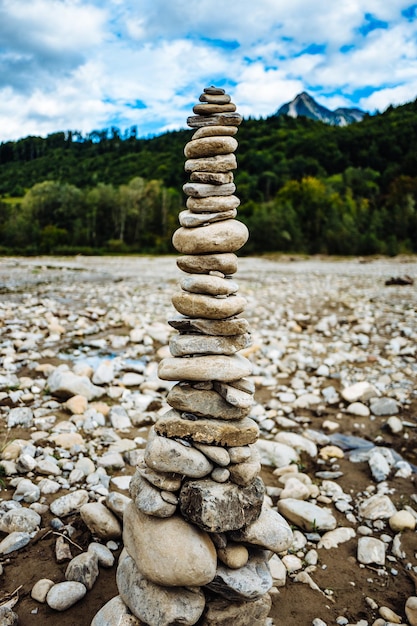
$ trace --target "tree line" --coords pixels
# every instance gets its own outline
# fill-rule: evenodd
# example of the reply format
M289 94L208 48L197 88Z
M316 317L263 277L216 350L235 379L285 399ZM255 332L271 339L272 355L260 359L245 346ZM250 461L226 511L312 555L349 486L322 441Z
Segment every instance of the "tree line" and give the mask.
M283 116L244 120L238 134L239 146L237 153L239 166L234 179L241 202L238 217L248 225L251 236L244 253L282 252L362 255L379 253L393 255L403 252L417 252L417 105L417 101L386 111L344 128L330 126L304 118L293 119ZM137 128L133 127L122 133L115 128L92 132L85 136L73 131L55 133L45 138L31 137L0 144L0 253L67 253L130 252L161 253L172 252L171 235L178 226L178 213L185 204L181 186L185 181L183 149L192 131L169 132L149 139L138 138Z

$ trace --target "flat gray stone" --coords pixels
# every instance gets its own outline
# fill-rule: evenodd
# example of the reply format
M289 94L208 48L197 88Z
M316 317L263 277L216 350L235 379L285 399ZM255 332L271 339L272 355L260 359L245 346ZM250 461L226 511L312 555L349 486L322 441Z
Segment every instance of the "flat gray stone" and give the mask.
M182 291L172 296L172 304L179 313L194 318L222 319L232 317L241 313L245 308L247 302L245 298L233 294L227 297L219 298L212 296Z
M247 564L241 568L237 569L230 569L222 564L218 565L215 578L206 588L232 601L247 600L255 600L261 597L269 591L273 585L273 581L268 566L266 555L263 551L257 551L249 557Z
M20 507L18 508L14 508L4 513L0 518L0 531L8 534L14 532L33 533L39 529L41 522L41 516L32 509L24 507Z
M232 355L241 350L251 345L251 335L247 333L228 337L222 336L206 336L199 334L188 334L174 335L170 338L169 346L171 354L176 357L204 354L215 354Z
M358 512L361 518L367 519L373 521L380 519L389 519L397 511L389 496L376 494L368 498L360 503L358 507Z
M234 274L237 270L237 256L233 253L222 253L220 254L196 255L179 256L176 261L178 266L182 271L190 273L207 274L212 271L219 271L225 274Z
M193 128L199 128L203 126L217 126L221 125L228 126L230 125L235 126L239 126L242 121L241 115L235 112L228 113L222 113L214 114L210 116L203 116L199 115L195 116L191 116L187 118L187 125Z
M120 559L116 577L117 584L121 598L137 618L146 624L154 626L171 626L178 623L184 626L191 626L195 624L203 613L205 602L204 592L197 588L193 589L181 587L167 587L155 584L143 577L133 560L128 554Z
M397 402L393 398L384 397L380 398L372 398L370 401L370 409L372 414L378 416L389 416L396 415L399 411L399 407Z
M235 210L240 206L240 199L234 195L229 195L227 196L213 196L202 198L187 197L186 204L187 208L194 214L209 214L224 213Z
M247 417L240 420L226 420L199 418L188 419L187 417L182 417L176 410L172 409L163 415L155 425L155 430L158 434L168 438L177 437L187 440L189 439L194 442L224 446L242 446L254 443L257 439L259 434L259 430L255 421ZM187 416L191 414L183 414Z
M187 159L184 165L185 172L201 171L216 172L227 172L237 168L237 163L236 156L232 153L225 155L217 155L212 157L192 159Z
M188 292L200 294L214 295L229 295L237 292L239 287L235 281L217 276L196 274L189 274L182 278L180 283L182 289Z
M195 356L191 358L172 357L163 359L159 364L158 371L158 376L163 380L208 381L219 380L224 382L228 382L248 376L252 373L252 363L247 359L237 354L231 356L217 355Z
M261 479L257 478L250 486L240 487L232 483L219 483L209 479L185 481L180 492L180 509L184 517L204 530L214 533L226 532L239 529L255 521L260 514L264 496L265 488Z
M172 240L173 245L180 254L187 254L192 255L228 253L235 252L241 248L247 242L249 235L246 225L234 219L213 223L193 229L181 227L175 231Z
M192 135L192 139L198 139L203 137L214 136L234 136L238 132L238 128L233 126L211 126L207 127L202 127L196 130ZM205 97L217 98L221 97L230 99L230 96L206 96Z
M243 390L234 385L239 383L239 380L235 383L229 384L217 381L214 384L214 389L230 404L237 407L248 408L253 405L254 384L250 381L247 381L248 385L245 385L245 378L242 383L245 387Z
M168 320L169 325L184 333L199 333L204 335L219 336L235 336L241 334L247 333L249 329L249 323L243 318L231 318L224 320L211 320L200 318L190 318L179 316ZM238 380L231 384L237 387ZM201 337L202 342L205 338Z
M187 159L214 157L218 155L223 155L235 152L238 146L237 140L231 136L210 136L192 140L185 145L184 150L184 154Z
M172 473L157 471L148 466L143 460L137 464L136 472L138 473L149 482L159 489L167 491L176 491L180 489L182 478L180 474L171 472Z
M183 185L183 192L188 196L196 198L204 198L209 197L218 196L225 197L223 196L233 195L236 190L236 187L234 183L229 183L218 185L207 184L195 182L188 182Z
M290 522L307 531L324 531L333 530L337 524L336 520L330 509L323 508L310 502L289 498L278 501L278 512L282 515Z
M156 517L163 518L169 517L175 513L176 509L176 505L165 501L162 497L161 490L150 483L138 473L135 473L130 484L130 493L136 507L142 512L148 515L152 515Z
M172 472L195 478L204 477L212 472L213 466L204 455L193 447L189 447L166 437L161 437L156 434L154 428L149 433L148 441L145 452L145 462L151 469L161 472Z
M179 221L180 225L186 228L192 228L196 227L203 226L209 223L221 221L227 219L234 219L237 215L237 210L235 209L226 211L213 213L196 213L186 210L180 212L179 217Z
M213 103L205 102L197 104L193 107L193 112L199 115L206 116L215 114L219 113L232 112L236 112L236 105L230 102L228 103Z
M202 390L196 389L188 384L176 384L168 393L166 400L174 409L191 413L199 417L208 417L227 420L239 420L248 415L250 408L239 408L228 404L215 390Z
M197 182L207 184L213 184L218 185L232 183L234 179L232 172L219 173L215 172L198 172L196 171L191 173L190 178L190 182Z

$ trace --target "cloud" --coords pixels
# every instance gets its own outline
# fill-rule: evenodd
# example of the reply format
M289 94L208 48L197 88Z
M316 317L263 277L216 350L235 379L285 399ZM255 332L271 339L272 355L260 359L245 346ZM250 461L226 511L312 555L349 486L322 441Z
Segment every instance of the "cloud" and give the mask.
M59 130L76 129L85 132L113 125L123 128L137 124L141 135L184 127L192 106L205 86L215 83L225 87L232 96L242 114L256 116L271 114L302 90L308 91L328 107L359 105L370 110L387 106L391 101L410 100L416 97L417 53L417 13L414 6L403 0L344 0L331 4L326 0L295 0L285 3L274 0L242 0L231 2L220 0L45 0L0 0L0 140L13 139L30 134L45 134Z

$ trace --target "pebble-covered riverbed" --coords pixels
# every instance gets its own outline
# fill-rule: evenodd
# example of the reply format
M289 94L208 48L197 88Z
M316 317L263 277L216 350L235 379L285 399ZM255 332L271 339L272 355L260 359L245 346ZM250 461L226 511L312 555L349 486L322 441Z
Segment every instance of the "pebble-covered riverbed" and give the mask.
M269 505L278 509L292 526L295 540L290 550L269 562L273 580L270 622L276 626L301 626L417 624L417 501L416 488L417 454L417 286L384 284L392 278L417 278L416 259L345 260L241 258L236 279L247 302L244 315L252 329L252 345L243 352L252 361L256 402L249 415L258 423L261 435L258 443ZM173 257L79 257L71 259L51 258L0 258L0 624L89 624L101 606L118 594L115 582L117 559L122 547L122 514L129 497L128 482L143 452L149 427L167 407L165 397L171 383L157 379L157 362L168 354L168 339L173 330L166 321L174 313L170 300L180 273Z

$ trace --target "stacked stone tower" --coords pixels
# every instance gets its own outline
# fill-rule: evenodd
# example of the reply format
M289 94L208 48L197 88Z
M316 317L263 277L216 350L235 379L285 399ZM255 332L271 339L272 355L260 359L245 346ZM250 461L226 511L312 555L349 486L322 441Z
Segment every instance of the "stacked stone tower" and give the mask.
M137 468L130 487L132 502L127 508L124 519L124 550L119 561L117 581L121 598L140 623L156 626L176 624L210 626L267 626L271 602L268 592L273 583L267 563L273 553L286 550L292 542L291 529L279 514L264 504L264 486L259 474L261 468L255 444L258 437L258 425L249 417L254 394L250 361L237 353L251 344L248 323L238 315L245 309L245 299L237 294L239 286L232 278L238 267L236 253L247 241L248 233L245 225L235 219L239 200L234 194L233 171L237 166L234 153L238 144L234 137L242 118L223 89L208 87L202 95L187 124L196 130L185 148L185 170L190 173L190 181L184 185L188 208L178 216L181 226L173 235L173 243L180 255L176 262L183 273L178 291L171 300L179 315L168 322L178 331L170 341L171 356L159 364L160 379L176 382L166 397L171 409L161 416L151 431L142 462Z

